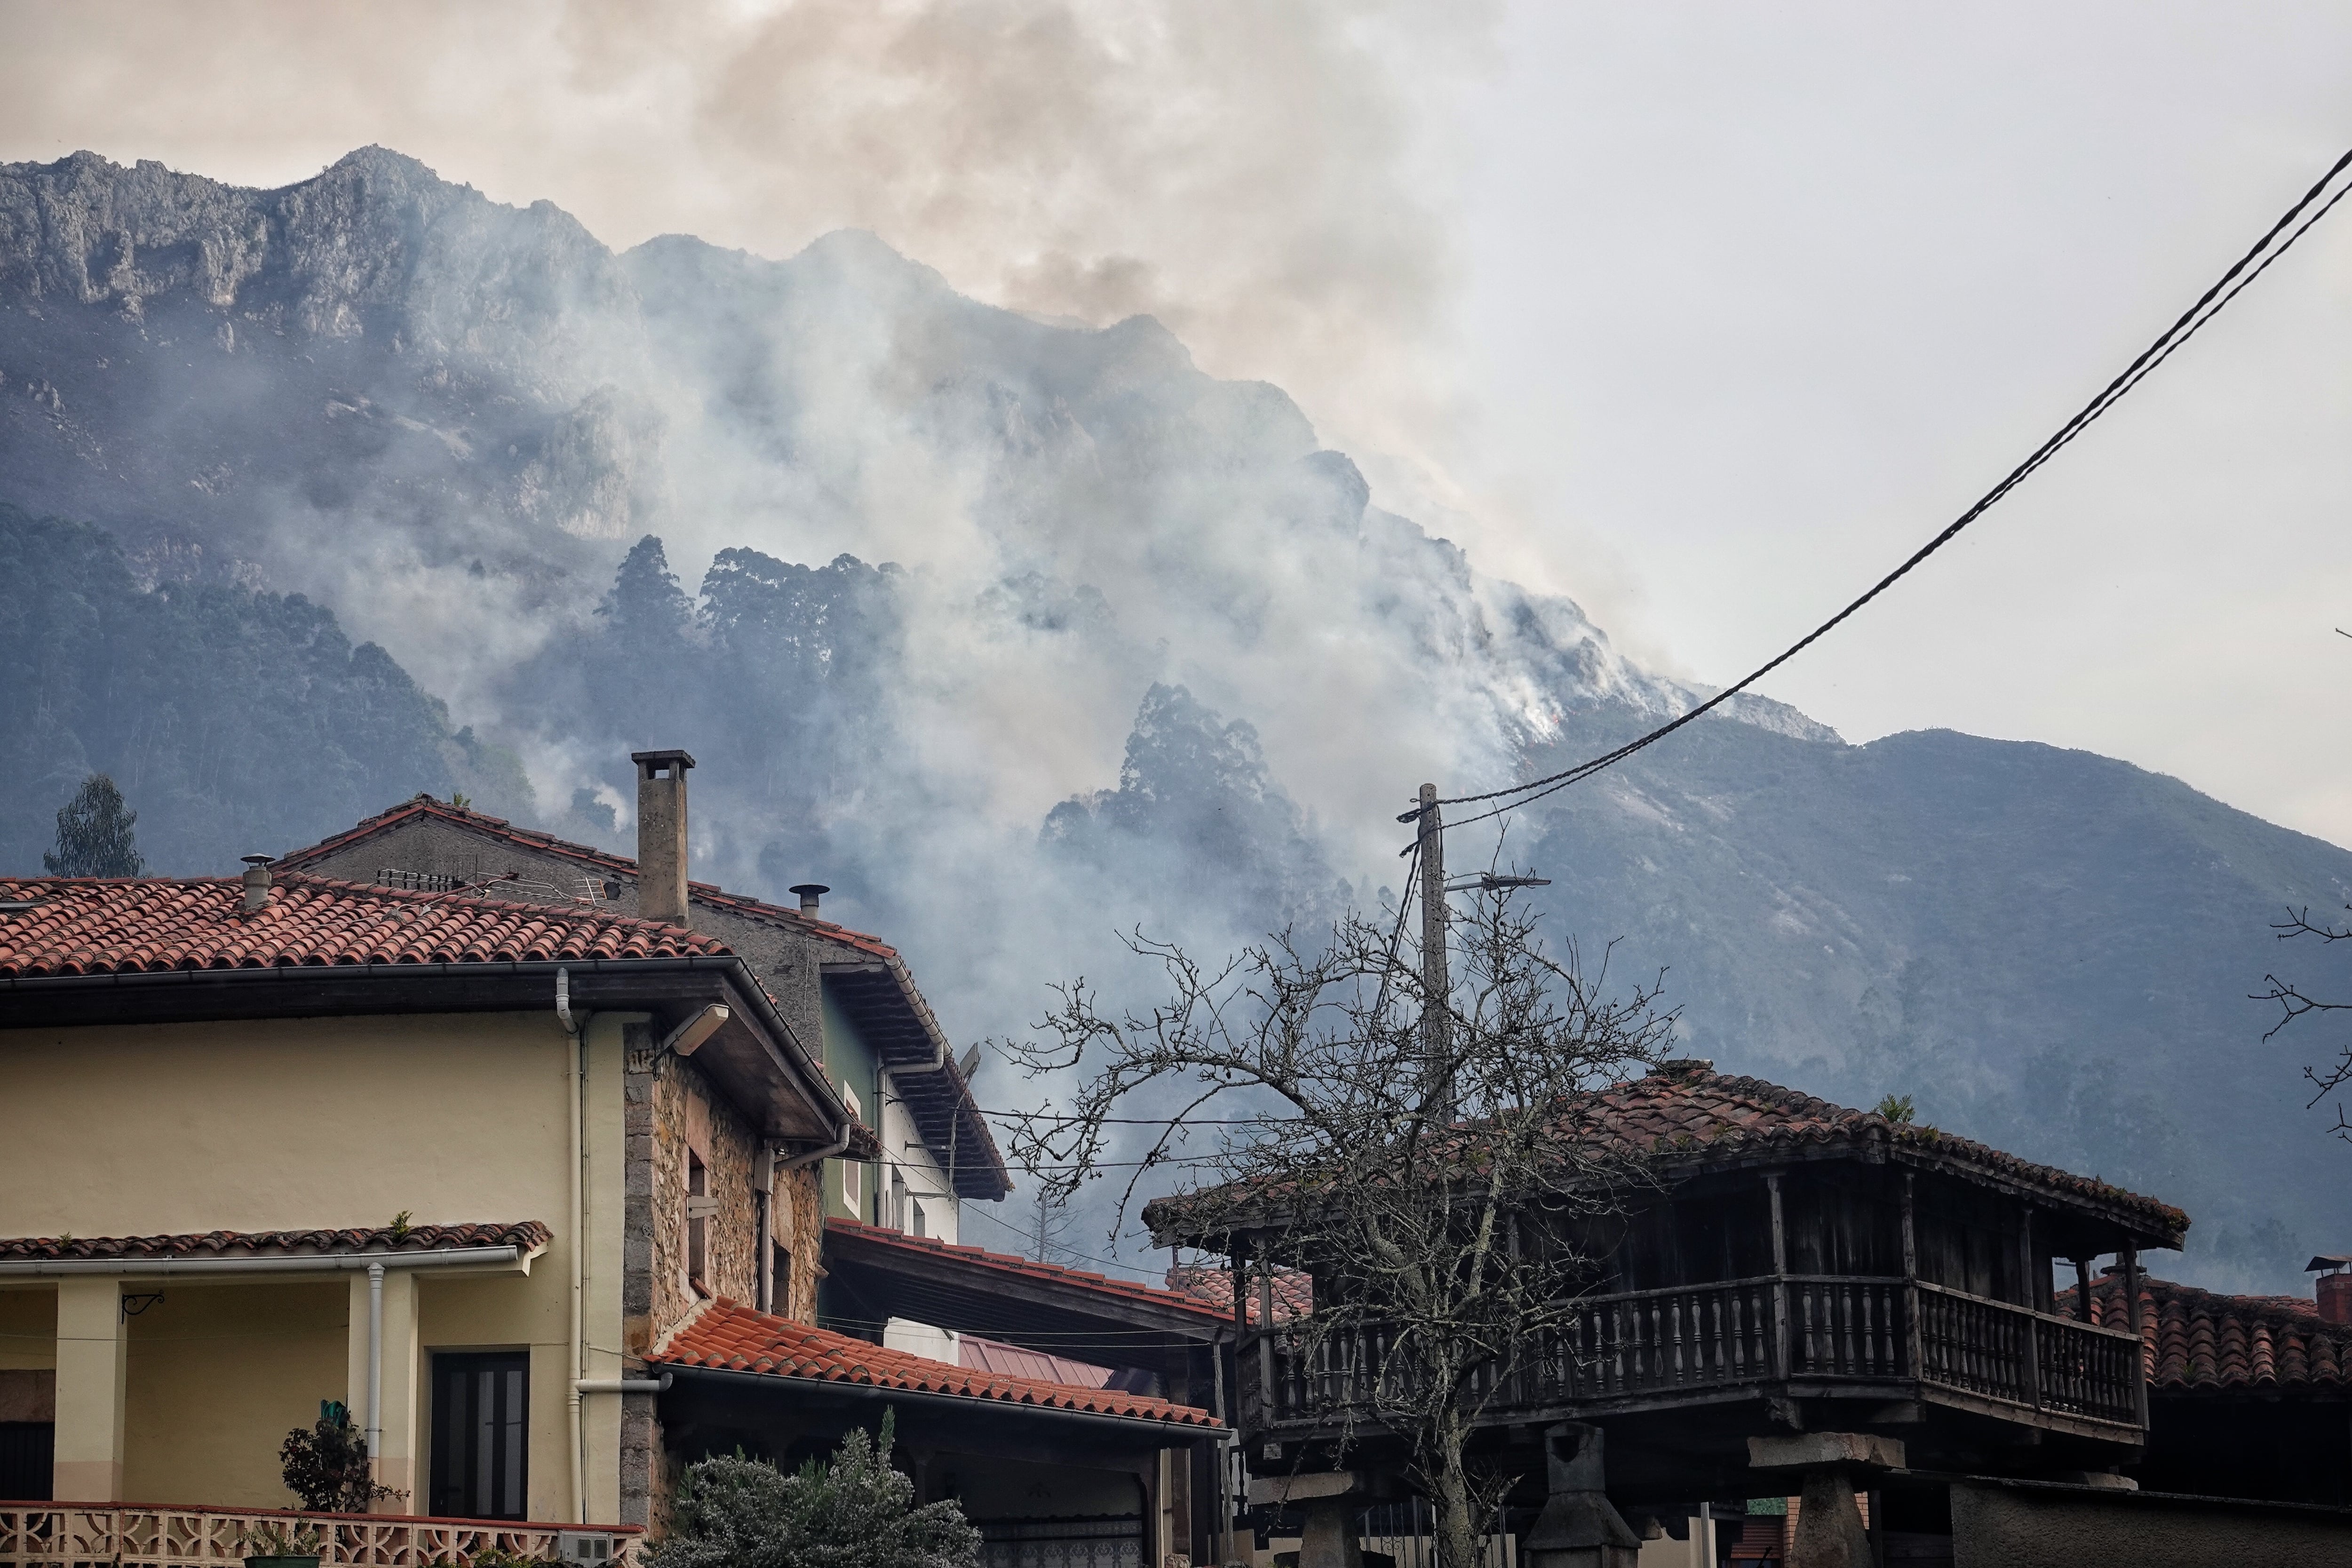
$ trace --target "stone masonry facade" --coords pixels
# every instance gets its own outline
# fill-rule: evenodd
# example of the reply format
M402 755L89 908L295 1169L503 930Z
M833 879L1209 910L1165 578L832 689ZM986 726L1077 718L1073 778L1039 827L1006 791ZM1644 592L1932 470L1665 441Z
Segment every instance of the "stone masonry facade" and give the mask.
M761 1234L758 1190L761 1142L755 1130L690 1059L659 1052L652 1023L625 1026L624 1126L625 1185L623 1248L624 1348L636 1363L709 1300L721 1296L750 1304L759 1299L761 1248L772 1240L790 1252L790 1268L774 1281L777 1311L813 1322L822 1226L816 1166L783 1173L775 1179L766 1237ZM622 1439L622 1521L660 1528L677 1479L661 1436L653 1395L628 1395L624 1405ZM691 1172L698 1164L712 1210L703 1220L703 1269L698 1277L689 1270Z

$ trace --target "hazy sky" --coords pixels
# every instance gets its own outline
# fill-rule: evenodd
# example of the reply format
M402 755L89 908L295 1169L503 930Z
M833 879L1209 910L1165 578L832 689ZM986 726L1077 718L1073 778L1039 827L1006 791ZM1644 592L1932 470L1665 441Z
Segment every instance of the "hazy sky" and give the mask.
M1486 569L1574 595L1645 660L1696 680L1732 679L1930 535L2116 371L2352 140L2352 7L2338 5L1465 5L1017 0L665 5L0 5L0 159L50 159L81 147L258 184L299 179L358 143L381 141L506 201L554 200L616 247L673 229L778 255L834 226L867 226L982 298L1100 321L1148 309L1175 326L1211 370L1279 381L1400 506L1468 543ZM2337 721L2351 672L2352 542L2344 514L2352 472L2352 211L2339 213L2145 389L1911 583L1766 689L1859 739L1933 725L2095 749L2159 769L2274 819L2352 845L2352 737Z

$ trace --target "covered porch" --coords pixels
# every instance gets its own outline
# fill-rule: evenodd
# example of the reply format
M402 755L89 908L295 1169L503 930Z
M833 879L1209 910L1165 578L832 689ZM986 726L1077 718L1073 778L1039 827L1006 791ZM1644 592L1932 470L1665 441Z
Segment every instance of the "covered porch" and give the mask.
M561 1334L542 1332L547 1309L530 1275L549 1240L544 1225L499 1226L415 1226L403 1233L333 1232L0 1241L0 1500L86 1504L157 1503L271 1511L296 1500L284 1486L279 1449L290 1431L313 1426L328 1401L341 1402L368 1439L382 1513L514 1520L570 1513L562 1444L565 1377ZM121 1511L89 1510L88 1529L117 1529Z

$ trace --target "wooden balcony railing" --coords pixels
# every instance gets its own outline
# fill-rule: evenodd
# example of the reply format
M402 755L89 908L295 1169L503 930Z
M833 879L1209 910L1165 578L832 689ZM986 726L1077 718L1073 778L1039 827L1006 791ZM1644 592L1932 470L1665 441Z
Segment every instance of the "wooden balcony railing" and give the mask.
M556 1557L559 1533L575 1531L608 1537L613 1568L635 1568L643 1531L626 1526L593 1526L142 1504L0 1501L0 1568L240 1568L253 1533L260 1526L318 1531L322 1568L433 1568L465 1564L485 1550L544 1561Z
M2141 1426L2138 1340L2131 1331L2101 1328L1904 1278L1787 1275L1592 1297L1510 1367L1490 1369L1465 1392L1486 1423L1740 1391L1767 1384L1929 1384L2019 1408L2127 1427ZM1317 1331L1295 1326L1251 1335L1240 1356L1244 1426L1259 1432L1370 1421L1402 1394L1389 1328L1374 1326ZM1388 1379L1387 1398L1375 1398L1374 1377Z

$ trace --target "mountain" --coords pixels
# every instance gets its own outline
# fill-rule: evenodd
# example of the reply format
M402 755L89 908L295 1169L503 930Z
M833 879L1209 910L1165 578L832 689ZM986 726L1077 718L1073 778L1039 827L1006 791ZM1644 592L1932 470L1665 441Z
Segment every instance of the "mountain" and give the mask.
M15 765L0 800L0 864L28 868L56 841L56 809L92 771L110 774L141 809L140 843L152 866L222 869L257 848L266 852L340 829L361 814L419 791L519 795L529 788L514 759L448 723L446 706L421 689L379 646L349 642L331 612L304 599L204 579L197 561L162 563L177 574L144 583L115 541L91 526L37 518L0 501L0 726Z
M867 234L837 233L780 262L668 236L616 255L551 205L504 207L393 152L366 148L299 184L261 192L91 156L0 167L0 495L50 575L0 584L23 699L5 703L6 853L24 861L75 768L122 765L152 863L208 871L427 787L607 844L627 842L631 748L682 744L694 752L697 875L773 895L796 880L831 883L827 910L892 932L959 1033L1017 1030L1070 975L1148 995L1113 933L1139 925L1208 951L1379 898L1401 878L1394 813L1422 777L1485 784L1559 766L1688 707L1696 694L1626 659L1576 605L1486 576L1456 547L1374 504L1362 477L1277 387L1214 380L1148 317L1092 330L981 305ZM2290 1289L2304 1256L2352 1239L2343 1153L2301 1105L2298 1040L2262 1044L2261 977L2287 958L2267 927L2284 908L2352 900L2352 857L2110 759L1935 731L1852 746L1793 709L1746 698L1609 773L1518 815L1498 852L1549 876L1547 929L1630 973L1665 968L1687 1050L1854 1101L1906 1091L1939 1124L2179 1201L2200 1220L2179 1272L2218 1285ZM207 736L249 732L274 766L209 773L165 720L201 709ZM45 631L73 574L98 619ZM1457 866L1496 851L1492 827L1454 837ZM149 675L104 685L119 641ZM1000 1103L1040 1089L998 1077Z

